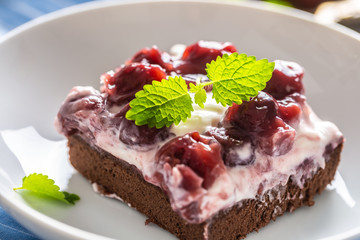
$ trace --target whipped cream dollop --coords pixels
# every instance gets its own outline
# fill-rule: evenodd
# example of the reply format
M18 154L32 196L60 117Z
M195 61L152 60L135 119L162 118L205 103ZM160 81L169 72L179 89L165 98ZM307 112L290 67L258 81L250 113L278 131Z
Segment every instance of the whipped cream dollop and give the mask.
M213 99L211 93L207 93L206 101L203 109L197 104L192 105L194 110L191 114L191 118L187 119L185 122L181 122L177 125L173 125L171 128L171 132L175 134L176 136L180 136L193 131L204 132L212 127L216 127L220 121L224 114L227 108L220 104L216 103L215 99Z

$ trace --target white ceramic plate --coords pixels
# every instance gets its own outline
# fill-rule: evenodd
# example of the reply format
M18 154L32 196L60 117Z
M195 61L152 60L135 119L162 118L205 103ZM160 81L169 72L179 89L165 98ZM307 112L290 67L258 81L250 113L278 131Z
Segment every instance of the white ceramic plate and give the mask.
M15 129L32 125L44 136L51 139L60 139L53 126L53 120L63 99L73 85L89 85L98 86L98 75L119 65L144 46L158 45L160 49L167 49L175 43L192 43L201 39L233 42L240 51L262 58L293 60L304 66L306 70L304 81L309 101L318 115L337 124L347 139L340 168L341 173L355 201L360 202L360 192L358 186L360 179L360 155L357 142L360 135L358 101L360 85L360 39L357 34L340 26L326 27L312 22L311 15L294 10L283 10L267 5L252 3L251 3L176 2L137 2L128 4L120 2L96 2L78 6L43 17L22 26L0 40L0 129ZM144 217L120 202L100 197L92 191L90 184L76 173L72 176L68 190L79 194L83 198L76 206L66 208L55 203L38 205L34 202L27 203L11 189L19 185L24 174L19 163L0 139L0 203L12 216L29 229L43 238L52 239L100 239L104 238L131 239L175 239L170 234L153 225L144 226ZM291 214L287 214L256 233L249 234L248 239L327 239L353 238L360 233L360 203L351 209L335 192L325 192L317 198L315 206L302 208Z

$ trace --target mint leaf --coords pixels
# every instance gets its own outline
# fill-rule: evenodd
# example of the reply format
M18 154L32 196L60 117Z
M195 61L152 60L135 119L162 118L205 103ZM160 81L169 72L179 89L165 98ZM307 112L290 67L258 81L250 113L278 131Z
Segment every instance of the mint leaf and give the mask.
M80 197L79 196L75 194L71 194L65 191L61 192L64 194L64 199L71 204L73 204L74 205L76 201L80 200Z
M48 178L48 176L46 175L34 173L27 176L26 175L23 179L23 183L22 187L16 188L13 189L16 190L25 189L35 193L45 195L59 200L69 204L75 204L75 201L79 200L80 198L78 195L74 194L70 194L66 192L61 192L59 187L55 184L54 180Z
M204 104L206 101L207 96L206 93L205 89L202 87L205 87L201 84L195 85L192 83L190 83L190 91L191 93L195 93L194 97L195 103L199 105L202 108L204 108Z
M225 54L208 64L206 69L208 77L213 84L213 96L218 104L219 102L224 106L229 105L230 107L233 103L240 104L244 101L249 101L251 97L256 97L259 91L265 88L267 82L271 77L275 64L265 59L257 61L255 57L243 54L234 53L230 55Z
M164 126L169 127L173 122L177 125L180 121L184 121L191 116L191 112L193 111L192 100L188 92L186 82L181 78L183 77L171 77L167 80L157 81L153 81L151 85L145 85L143 90L140 91L135 94L135 98L129 104L131 108L126 114L126 118L130 120L134 120L136 125L143 125L147 124L150 128L153 127L160 128Z

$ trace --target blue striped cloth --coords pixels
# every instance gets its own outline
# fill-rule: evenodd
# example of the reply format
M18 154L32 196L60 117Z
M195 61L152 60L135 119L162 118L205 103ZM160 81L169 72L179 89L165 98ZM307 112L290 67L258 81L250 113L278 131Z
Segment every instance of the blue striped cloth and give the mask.
M38 237L31 233L19 224L11 217L0 207L0 239L3 240L31 240L35 240L39 239Z

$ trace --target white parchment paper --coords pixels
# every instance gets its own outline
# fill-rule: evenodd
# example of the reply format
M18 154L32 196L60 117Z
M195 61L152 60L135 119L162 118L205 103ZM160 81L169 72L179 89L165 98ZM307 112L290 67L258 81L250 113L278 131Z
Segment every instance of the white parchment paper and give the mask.
M6 144L19 161L26 175L33 173L41 173L49 176L49 178L53 179L62 191L67 188L68 182L74 171L68 160L68 152L66 144L66 140L58 141L52 141L40 136L33 126L17 130L7 130L0 132Z

